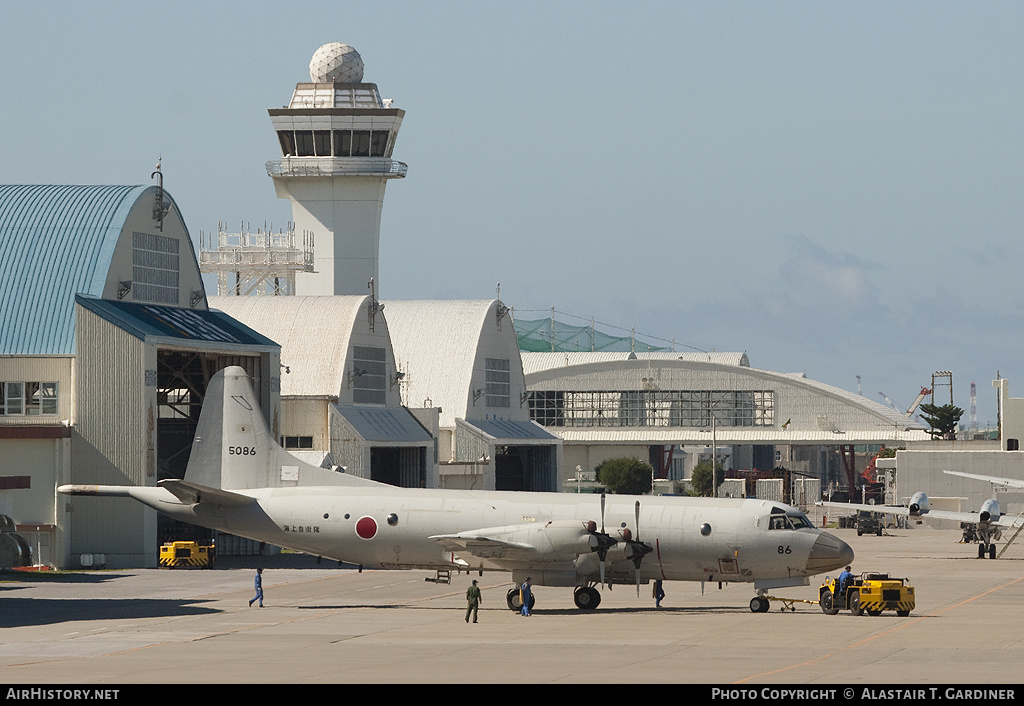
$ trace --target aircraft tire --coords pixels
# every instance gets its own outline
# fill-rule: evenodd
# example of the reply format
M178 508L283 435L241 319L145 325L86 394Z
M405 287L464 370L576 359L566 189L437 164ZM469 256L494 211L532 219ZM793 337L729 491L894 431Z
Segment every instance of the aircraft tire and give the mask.
M574 592L574 601L577 607L582 610L593 610L597 608L601 601L601 594L597 589L589 587L579 587Z
M749 606L752 613L763 613L768 612L770 605L769 601L767 599L760 596L756 596L751 599Z
M996 548L995 544L991 544L989 547L989 558L991 559L995 559L996 557Z
M979 543L978 554L978 558L985 558L986 552L986 545L983 543Z
M510 610L514 612L519 612L522 607L522 603L520 599L520 589L516 587L509 590L507 594L507 604ZM531 592L529 604L529 609L532 611L536 601L536 597Z

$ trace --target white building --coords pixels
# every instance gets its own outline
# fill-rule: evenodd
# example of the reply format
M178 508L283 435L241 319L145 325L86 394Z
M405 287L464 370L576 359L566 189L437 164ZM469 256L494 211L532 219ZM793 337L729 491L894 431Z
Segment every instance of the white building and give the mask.
M437 487L439 481L433 431L437 423L435 410L409 411L402 406L399 384L402 379L397 370L387 323L379 305L371 296L293 296L273 297L219 296L210 298L211 307L222 310L281 345L281 394L280 444L309 463L339 468L356 475L404 487Z
M561 444L559 438L531 420L517 339L508 308L496 300L460 300L454 301L387 301L385 307L398 367L403 373L403 398L409 407L439 408L439 455L442 486L506 490L560 490Z

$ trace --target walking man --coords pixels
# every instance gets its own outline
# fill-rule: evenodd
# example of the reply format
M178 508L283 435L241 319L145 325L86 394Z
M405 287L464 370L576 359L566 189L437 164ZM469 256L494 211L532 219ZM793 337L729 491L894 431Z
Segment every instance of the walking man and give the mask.
M527 578L521 587L520 596L522 606L521 607L521 615L526 616L530 616L529 606L531 595L531 578L527 576Z
M661 608L661 601L665 598L665 593L663 589L662 580L658 579L659 580L655 580L653 588L653 596L656 602L656 607Z
M263 608L263 598L262 581L261 577L263 569L261 568L257 568L254 583L256 595L249 602L249 607L251 607L254 602L258 600L259 602L259 607Z
M466 597L468 604L465 619L468 624L471 614L472 612L473 623L477 623L477 617L478 607L482 600L481 593L476 580L472 580L472 584L467 590Z

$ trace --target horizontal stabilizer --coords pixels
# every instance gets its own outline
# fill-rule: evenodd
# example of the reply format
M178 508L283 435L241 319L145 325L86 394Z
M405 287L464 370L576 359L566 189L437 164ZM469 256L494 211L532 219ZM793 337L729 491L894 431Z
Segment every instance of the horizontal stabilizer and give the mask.
M171 493L183 503L190 504L209 503L230 506L244 505L254 502L254 498L246 495L205 486L181 480L168 479L158 481L158 485Z
M71 484L69 485L62 485L57 488L58 493L69 495L83 495L113 497L131 497L129 486L115 486L93 485Z

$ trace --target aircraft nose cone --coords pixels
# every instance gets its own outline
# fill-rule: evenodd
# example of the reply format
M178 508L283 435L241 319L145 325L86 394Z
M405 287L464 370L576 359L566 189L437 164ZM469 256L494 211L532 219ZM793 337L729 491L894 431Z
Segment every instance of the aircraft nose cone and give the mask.
M812 574L825 572L837 569L852 563L854 558L854 553L852 549L847 543L828 533L821 532L814 544L809 554L806 566L807 571Z

